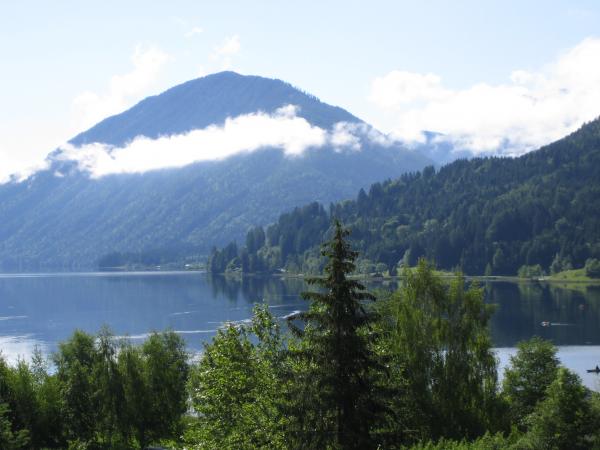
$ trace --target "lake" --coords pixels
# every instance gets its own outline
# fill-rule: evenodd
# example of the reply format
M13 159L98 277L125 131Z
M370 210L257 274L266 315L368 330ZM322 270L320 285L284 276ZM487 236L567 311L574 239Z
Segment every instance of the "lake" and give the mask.
M135 342L140 342L153 330L161 331L170 328L183 336L191 352L200 352L203 344L226 322L238 322L250 319L253 303L265 301L275 315L282 318L295 311L306 308L306 304L298 294L307 287L301 279L293 279L248 277L241 280L216 277L196 272L142 272L138 273L104 273L0 275L0 348L5 358L13 363L19 357L29 358L37 345L46 354L50 353L77 328L94 333L107 324L117 336L129 336ZM599 376L585 372L600 362L600 286L590 286L528 282L521 283L494 281L485 284L486 301L497 306L491 325L492 338L502 367L507 364L517 342L537 335L553 341L559 348L559 356L564 364L579 374L588 387L600 390ZM395 282L372 282L368 287L391 289L397 287Z

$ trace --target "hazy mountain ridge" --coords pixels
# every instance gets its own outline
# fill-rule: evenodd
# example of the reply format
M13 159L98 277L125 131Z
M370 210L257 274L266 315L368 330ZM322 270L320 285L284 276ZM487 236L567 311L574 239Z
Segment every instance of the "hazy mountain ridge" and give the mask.
M94 180L74 163L57 159L60 150L52 155L50 168L21 183L10 183L0 186L0 265L5 270L93 269L102 255L112 252L155 252L158 260L183 254L206 253L213 244L222 244L233 238L241 238L249 227L257 223L271 223L282 210L313 200L325 203L349 197L359 188L378 180L417 170L430 163L429 159L398 145L380 144L363 135L360 151L335 149L331 145L307 150L299 157L288 158L278 149L265 148L226 159L192 164L176 169L166 169L137 174L110 175ZM107 119L71 140L73 146L96 142L120 146L141 135L151 138L182 133L223 122L227 118L260 111L270 113L289 104L297 105L297 116L305 118L311 125L328 129L340 122L363 124L359 119L342 109L328 105L278 80L242 76L229 71L188 82L141 102L123 113ZM365 124L363 132L373 130Z

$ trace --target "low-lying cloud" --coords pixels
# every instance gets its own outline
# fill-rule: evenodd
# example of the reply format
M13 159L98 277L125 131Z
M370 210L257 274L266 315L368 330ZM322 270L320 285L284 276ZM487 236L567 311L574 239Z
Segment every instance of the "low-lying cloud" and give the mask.
M499 152L515 155L521 154L558 139L575 130L584 123L600 116L600 39L589 38L558 57L555 61L539 71L514 70L506 83L496 85L480 83L464 89L452 89L444 85L440 76L430 73L425 74L396 70L375 79L371 87L370 100L393 118L392 135L405 141L423 141L422 130L431 130L446 135L440 139L450 140L456 147L479 152Z
M239 154L247 153L266 148L280 148L287 157L298 157L308 149L330 146L339 151L344 150L355 151L360 149L361 137L374 140L381 137L364 124L337 123L330 131L311 125L307 120L297 115L297 108L291 104L279 109L272 114L258 112L227 119L223 125L215 125L181 134L152 139L142 136L136 138L122 148L100 143L88 144L78 147L68 144L61 147L59 154L52 157L56 160L75 161L81 170L88 172L94 179L110 174L141 173L158 169L182 167L196 162L221 160Z

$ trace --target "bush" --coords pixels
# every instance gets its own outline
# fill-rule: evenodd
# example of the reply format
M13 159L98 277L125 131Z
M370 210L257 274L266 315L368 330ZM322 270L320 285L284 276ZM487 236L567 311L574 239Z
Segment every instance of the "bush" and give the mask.
M461 441L442 439L435 443L433 442L421 443L407 448L410 450L497 450L509 448L516 442L518 435L514 434L506 437L501 434L492 434L486 433L485 435L473 441Z
M535 265L522 265L518 271L519 278L529 278L540 277L544 275L542 267L539 264Z
M546 392L546 398L536 406L535 411L528 418L530 431L524 437L522 441L523 447L528 448L553 449L588 449L592 447L597 420L592 413L591 404L587 398L588 394L580 379L577 375L565 368L559 368L555 379L549 386Z
M505 375L503 383L503 393L509 405L512 421L517 425L523 425L523 421L535 408L538 403L545 399L547 387L554 381L559 365L559 361L556 355L557 349L552 343L535 336L530 340L517 343L518 353L510 358L510 364L505 370Z
M586 261L585 268L586 275L591 278L600 278L600 263L599 259L591 258Z

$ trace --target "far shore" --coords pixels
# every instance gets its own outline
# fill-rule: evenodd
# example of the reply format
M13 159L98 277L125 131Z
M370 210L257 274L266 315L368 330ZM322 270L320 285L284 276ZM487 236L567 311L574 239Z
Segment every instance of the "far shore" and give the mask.
M491 282L509 282L516 283L525 282L542 283L561 284L600 285L600 279L594 279L586 277L560 277L552 276L530 277L525 278L516 276L502 276L468 275L464 275L465 279L472 281ZM285 272L277 273L252 273L231 272L218 275L233 277L260 277L269 276L282 278L295 279L318 278L323 276L319 275ZM400 280L404 278L402 274L393 276L385 274L357 274L351 276L352 279L371 281L389 281ZM450 272L436 271L437 276L446 279L455 279L458 275Z
M104 274L103 275L163 274L202 273L211 273L203 267L177 267L137 267L133 268L121 267L105 268L94 271L76 271L13 272L0 273L0 277L7 276L11 277L75 275L80 276ZM554 275L535 277L526 277L493 275L489 276L481 275L464 275L465 279L470 281L489 282L535 283L547 283L555 285L571 285L575 286L600 285L600 279L590 278L582 275L582 270L573 270L559 273ZM282 271L273 273L263 272L250 273L234 272L228 272L217 275L234 278L251 277L272 277L290 279L304 279L323 276L310 274L287 272ZM404 279L402 274L394 275L375 273L369 274L355 274L350 277L354 279L375 282L380 281L395 281ZM436 271L436 275L447 280L455 279L458 275L455 273L444 271Z

